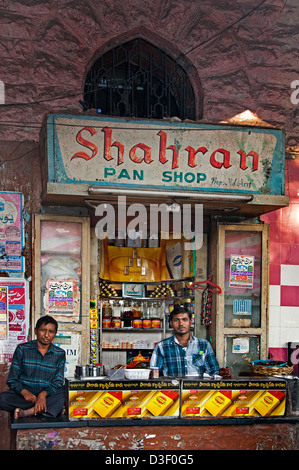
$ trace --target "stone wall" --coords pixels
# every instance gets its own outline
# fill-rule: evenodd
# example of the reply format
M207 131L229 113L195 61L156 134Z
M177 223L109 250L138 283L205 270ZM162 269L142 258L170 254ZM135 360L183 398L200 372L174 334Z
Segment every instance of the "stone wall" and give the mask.
M208 0L154 0L147 2L143 0L69 1L54 0L50 2L30 0L11 1L3 0L1 10L1 51L0 78L5 84L5 106L0 107L1 139L21 141L28 140L38 142L40 126L46 114L50 112L80 112L83 86L86 73L95 58L113 46L137 36L143 37L166 51L179 61L182 56L190 65L190 71L194 67L202 86L204 97L203 119L216 122L227 119L247 109L257 114L261 119L286 130L288 146L298 144L299 127L298 106L291 103L291 82L298 79L298 32L299 10L297 0L229 0L224 2Z

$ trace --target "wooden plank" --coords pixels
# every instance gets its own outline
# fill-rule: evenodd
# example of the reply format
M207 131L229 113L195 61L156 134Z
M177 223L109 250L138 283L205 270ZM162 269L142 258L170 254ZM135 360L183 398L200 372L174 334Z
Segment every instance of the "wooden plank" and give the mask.
M165 426L119 426L101 428L100 427L58 428L36 429L21 429L17 431L17 450L133 450L148 450L154 452L158 450L176 451L209 450L293 450L298 449L298 423L261 424L255 423L252 425L214 425L196 426L191 424L184 426L171 425Z

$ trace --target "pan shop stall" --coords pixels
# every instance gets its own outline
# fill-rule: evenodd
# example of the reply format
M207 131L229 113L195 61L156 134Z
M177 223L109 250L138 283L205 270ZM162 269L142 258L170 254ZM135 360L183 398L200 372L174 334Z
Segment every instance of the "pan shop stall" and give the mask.
M17 431L17 448L21 450L36 449L71 450L134 451L146 450L156 455L157 451L187 453L195 456L194 451L201 450L293 450L298 449L298 416L291 415L289 406L290 396L288 380L272 377L244 377L237 379L201 379L197 377L134 380L128 379L112 380L107 377L101 379L90 377L85 379L69 378L66 383L68 403L68 414L54 420L49 418L42 419L30 418L13 421L12 428Z
M234 376L249 372L248 365L253 360L266 359L268 354L268 321L267 316L269 255L269 226L258 222L258 216L288 205L284 184L284 133L280 130L269 127L243 126L115 118L102 116L48 115L41 133L43 191L42 196L43 212L34 217L34 258L33 313L34 323L44 314L54 315L59 323L59 333L54 341L67 352L67 376L71 377L77 364L103 364L107 371L117 364L126 365L128 353L133 349L136 357L141 349L153 350L155 343L172 334L168 324L169 313L176 302L190 305L194 318L194 335L209 339L221 367L230 366ZM169 289L157 294L156 289L163 284ZM189 293L191 283L197 287ZM139 215L134 218L137 203Z
M283 417L286 411L287 391L286 381L274 378L258 379L260 378L247 379L215 380L199 379L195 377L187 379L174 378L170 379L138 380L67 380L67 386L68 412L70 420L131 419L138 418L142 419L207 418L212 418L272 417Z

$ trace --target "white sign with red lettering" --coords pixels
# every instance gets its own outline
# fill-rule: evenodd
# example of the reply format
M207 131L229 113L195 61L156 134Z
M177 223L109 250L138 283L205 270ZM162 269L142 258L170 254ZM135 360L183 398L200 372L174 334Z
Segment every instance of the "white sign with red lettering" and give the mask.
M283 133L277 129L178 123L103 118L92 116L84 117L50 116L48 120L48 172L49 182L76 183L85 183L102 186L141 188L145 189L204 190L277 194L282 194L282 178L284 169L283 148Z

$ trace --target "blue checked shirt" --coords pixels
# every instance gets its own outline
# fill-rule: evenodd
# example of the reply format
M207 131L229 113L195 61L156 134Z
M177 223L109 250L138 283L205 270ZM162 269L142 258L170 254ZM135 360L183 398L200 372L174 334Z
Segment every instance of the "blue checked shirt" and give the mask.
M158 367L164 376L177 376L179 377L189 375L203 376L204 372L212 376L219 373L219 366L211 345L208 341L192 336L185 350L178 342L173 335L157 344L153 352L150 363L150 367Z
M50 343L47 353L43 356L38 349L36 340L18 345L14 353L10 370L7 381L9 388L20 394L23 389L25 389L36 395L45 390L48 396L52 395L59 388L63 386L64 382L65 354L64 350Z

